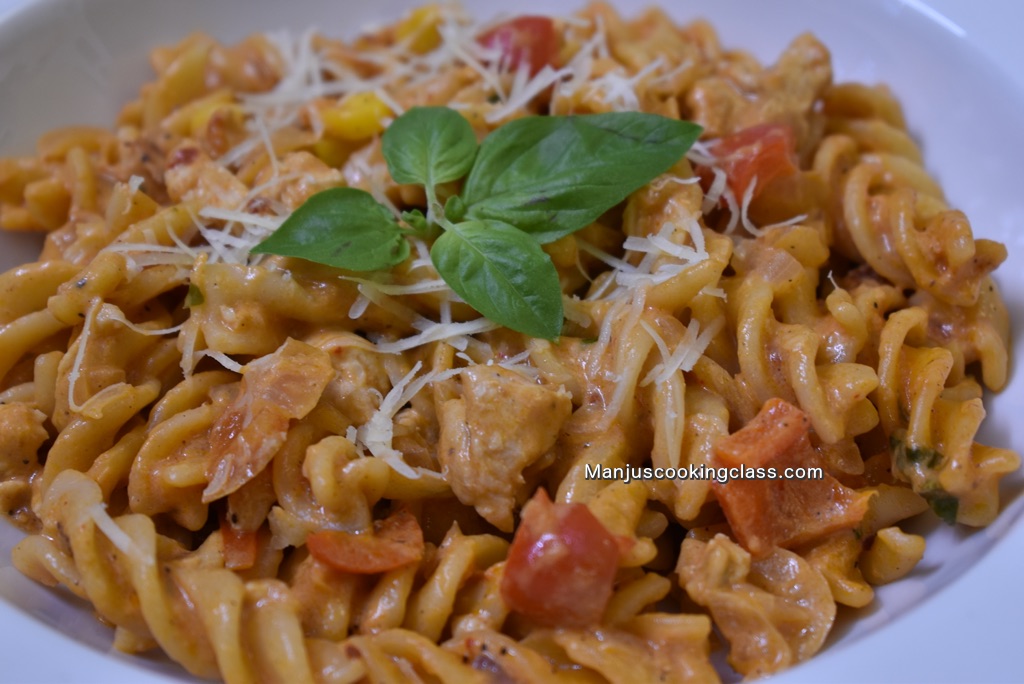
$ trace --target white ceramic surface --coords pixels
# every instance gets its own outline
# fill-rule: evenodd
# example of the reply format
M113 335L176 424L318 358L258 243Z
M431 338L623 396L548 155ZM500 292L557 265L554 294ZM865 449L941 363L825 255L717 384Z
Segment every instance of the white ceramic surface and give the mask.
M1024 359L1024 198L1018 161L1024 154L1024 131L1018 123L1024 108L1024 50L1018 34L1024 7L1013 0L972 3L949 0L878 0L854 3L789 0L768 3L724 0L713 3L666 1L678 19L706 16L718 27L724 44L745 47L769 61L798 33L812 29L833 51L837 78L889 83L903 100L913 132L923 143L927 165L940 178L952 203L968 212L978 235L1005 241L1011 255L997 275L1014 319L1014 356ZM283 27L299 30L313 24L326 33L348 35L365 23L396 18L412 0L292 0L286 3L257 0L0 0L0 155L30 151L36 136L53 127L74 123L110 124L120 106L147 77L146 49L158 43L173 41L198 28L230 42L254 30ZM1024 477L1017 473L1006 486L1007 509L991 528L971 534L938 526L930 532L928 551L920 567L906 580L882 589L874 607L836 630L823 654L771 681L782 682L1024 682L1024 582L1019 581L1024 558ZM94 621L88 609L26 580L9 566L9 550L20 534L0 522L0 682L151 682L190 681L169 664L109 653L111 632ZM1011 425L1024 404L1024 379L1016 372L1008 389L988 402L989 416L981 441L1024 449L1024 437ZM0 235L0 270L32 258L37 243L22 236ZM516 12L561 12L579 7L582 0L519 0ZM476 17L490 17L505 2L464 0ZM621 7L642 7L651 0L619 0Z

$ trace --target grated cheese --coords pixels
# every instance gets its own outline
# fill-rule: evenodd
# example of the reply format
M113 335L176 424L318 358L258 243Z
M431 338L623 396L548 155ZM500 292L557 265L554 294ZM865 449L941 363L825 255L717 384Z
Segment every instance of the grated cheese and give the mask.
M615 388L611 400L605 409L602 419L602 425L606 428L621 411L628 397L632 396L633 390L632 383L625 382L626 376L624 366L629 364L629 353L615 355L615 370L609 380L615 384ZM628 310L621 326L616 331L621 345L630 338L634 329L640 324L645 309L646 297L646 288L640 288L633 291L633 296L628 300ZM611 341L612 326L619 318L619 314L613 315L610 310L602 324L597 344L602 355Z
M508 97L501 106L491 110L484 117L488 123L495 123L508 117L523 108L538 95L550 86L560 81L566 76L572 73L570 69L566 68L555 70L549 65L545 65L533 77L528 80L521 78L520 74L528 74L529 66L524 63L517 71L511 91Z
M620 295L633 288L656 285L667 281L694 265L703 261L709 257L700 225L692 216L683 225L694 245L690 246L673 242L669 237L680 227L671 222L664 222L658 232L644 237L634 236L627 237L623 244L625 250L644 255L635 266L625 259L617 258L577 237L577 244L580 250L595 257L613 269L615 283L626 290L620 290ZM590 293L586 299L591 300L603 297L611 285L607 280ZM677 259L682 263L664 262L665 257Z
M420 281L409 284L383 282L379 279L371 279L352 276L342 276L342 280L354 282L373 289L386 295L402 295L421 294L450 291L448 284L442 279L433 279Z
M72 367L68 375L68 407L70 411L78 413L82 411L83 405L78 404L74 398L75 389L84 363L86 349L93 330L96 324L98 313L102 304L102 298L96 297L92 301L84 319L83 328L77 341L77 348Z
M530 364L530 353L528 349L524 351L496 362L493 358L489 359L485 365L488 366L495 366L518 373L536 382L540 380L540 370Z
M153 558L143 553L134 542L134 541L108 514L103 503L97 502L85 509L85 513L116 548L134 563L140 566L148 566L153 564Z
M827 274L827 278L833 286L835 290L841 289L834 277L833 271L830 269Z
M350 319L354 320L358 319L364 315L371 301L368 297L361 293L353 302L347 314Z
M243 366L222 352L209 349L199 351L196 355L196 361L204 357L208 357L214 359L226 369L241 374L243 371Z
M709 345L711 340L724 324L724 320L718 317L702 333L698 319L692 319L687 327L683 338L670 354L667 344L655 328L645 321L641 321L641 325L656 344L662 357L662 362L653 367L641 382L640 386L645 386L653 382L659 385L666 382L679 370L690 371Z
M762 226L760 230L763 232L776 228L785 227L800 223L808 218L806 214L800 214L789 219L768 225Z
M105 303L101 306L98 316L98 320L103 321L113 321L121 324L133 331L140 334L148 336L159 336L178 333L182 328L184 324L181 324L167 328L154 329L141 327L127 319L121 309L114 304Z
M753 225L748 216L749 206L753 196L758 180L757 175L754 175L745 189L742 200L740 212L740 219L743 226L751 235L758 236L763 235L762 231Z
M391 390L382 399L378 408L366 423L357 429L355 435L357 444L361 444L375 457L379 458L389 465L394 471L410 479L417 479L422 476L441 477L440 473L412 466L405 462L401 453L392 447L394 419L399 410L428 384L455 376L462 369L451 369L444 371L431 371L416 379L416 375L422 367L423 363L418 360L411 370L392 386Z
M420 333L394 341L377 341L376 346L378 351L382 353L393 354L401 353L432 342L444 342L461 351L465 350L468 343L466 336L494 330L500 326L485 318L481 318L470 321L459 323L448 323L428 321L428 325Z

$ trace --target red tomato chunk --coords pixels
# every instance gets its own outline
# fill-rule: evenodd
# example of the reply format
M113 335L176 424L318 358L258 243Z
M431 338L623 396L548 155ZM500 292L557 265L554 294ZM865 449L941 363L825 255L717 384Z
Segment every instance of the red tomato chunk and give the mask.
M827 472L821 479L733 480L724 483L713 481L711 486L739 543L755 556L764 556L777 547L790 548L821 539L837 531L856 527L865 515L870 495L847 488ZM714 466L719 467L775 467L780 474L788 467L823 467L822 463L811 445L809 437L810 421L800 409L778 398L767 401L756 417L737 432L719 440L715 446Z
M752 192L752 199L774 179L792 174L798 171L793 133L787 125L766 123L754 126L738 131L722 138L709 149L718 160L718 166L727 174L727 181L738 202L742 201L745 192L756 176L756 184Z
M221 516L220 526L224 548L225 567L232 569L249 569L255 564L258 553L258 532L238 529L228 521L227 516Z
M589 510L584 504L556 504L551 502L544 490L540 490L524 508L521 521L510 548L501 586L502 598L511 609L541 624L549 626L584 627L599 622L611 596L619 559L619 545L616 539Z
M498 25L479 36L478 42L485 47L497 49L501 52L500 61L516 70L524 62L529 65L530 75L534 75L546 65L555 63L559 50L559 40L551 19L543 16L522 16Z
M387 572L421 560L424 552L424 543L422 531L415 516L406 511L401 511L376 524L374 533L358 534L341 531L329 530L314 533L308 536L306 541L310 554L319 561L341 571L359 574L371 574Z

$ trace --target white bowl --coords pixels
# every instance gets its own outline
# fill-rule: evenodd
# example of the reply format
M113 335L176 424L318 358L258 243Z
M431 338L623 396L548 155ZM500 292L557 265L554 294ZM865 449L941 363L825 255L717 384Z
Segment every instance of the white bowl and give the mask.
M1019 167L1024 151L1024 130L1019 124L1024 105L1021 84L988 60L984 52L1002 59L1009 70L1024 66L1024 49L1015 40L1024 8L1011 0L971 7L948 0L935 0L983 30L967 32L917 0L826 3L810 0L758 3L735 0L691 4L662 0L678 20L704 16L713 22L726 46L746 48L770 62L795 35L810 29L832 49L837 79L889 83L901 99L914 134L922 141L928 168L936 174L954 205L967 211L977 235L1005 241L1011 256L996 274L1014 319L1014 357L1024 354L1024 198ZM413 0L293 0L289 2L228 0L0 0L0 154L29 153L37 136L54 127L76 123L110 125L120 107L149 75L146 51L199 29L232 42L254 31L285 27L298 31L312 25L329 34L350 35L362 25L396 19ZM992 527L974 533L942 527L931 530L926 558L912 576L878 591L877 603L834 633L823 653L775 679L779 682L946 681L1010 681L1024 676L1019 653L1024 635L1024 585L1019 576L1024 560L1024 479L1019 472L1006 480L1003 514ZM0 522L0 680L14 682L91 681L153 682L188 681L188 676L172 664L109 653L112 632L95 621L88 607L31 583L10 567L9 552L21 533ZM1010 428L1024 401L1024 381L1015 376L1003 394L986 399L989 413L980 441L1024 449L1024 440ZM0 234L0 270L34 258L39 242L32 236ZM581 6L576 0L519 0L515 12L565 13ZM466 0L464 4L478 19L494 15L505 4L495 0ZM618 0L627 13L648 4L648 0Z

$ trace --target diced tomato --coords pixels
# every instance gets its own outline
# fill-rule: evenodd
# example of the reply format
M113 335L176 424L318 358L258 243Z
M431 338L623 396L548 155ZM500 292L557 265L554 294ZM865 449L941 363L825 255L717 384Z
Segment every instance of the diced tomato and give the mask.
M717 165L726 173L729 186L739 203L753 179L757 180L751 196L755 197L774 179L796 173L798 169L798 162L795 152L795 142L791 128L782 124L765 123L753 126L723 137L710 148L710 152L718 159Z
M552 21L549 17L539 16L520 16L490 29L478 37L478 42L485 47L499 49L501 53L501 61L513 68L517 68L525 61L529 66L530 74L534 75L546 65L555 63L559 50L559 41Z
M800 409L781 399L774 398L767 401L756 417L735 433L721 439L715 444L713 462L716 467L743 468L764 476L773 468L778 479L748 477L711 482L711 486L738 542L755 556L768 555L775 547L790 548L823 538L835 532L856 527L866 513L869 495L848 488L825 471L817 479L783 479L787 469L823 467L809 440L810 421Z
M249 531L236 528L228 521L227 516L222 516L220 526L224 549L225 568L241 570L252 568L256 561L258 550L258 530Z
M611 596L619 559L620 547L615 536L609 532L584 504L553 504L543 489L539 491L524 508L521 521L511 544L501 586L502 598L511 609L542 624L550 626L581 627L599 622Z
M387 572L421 560L424 552L423 534L416 517L407 511L401 511L384 520L376 522L374 533L360 534L330 530L313 533L307 537L306 543L312 557L340 571L359 574L371 574Z

